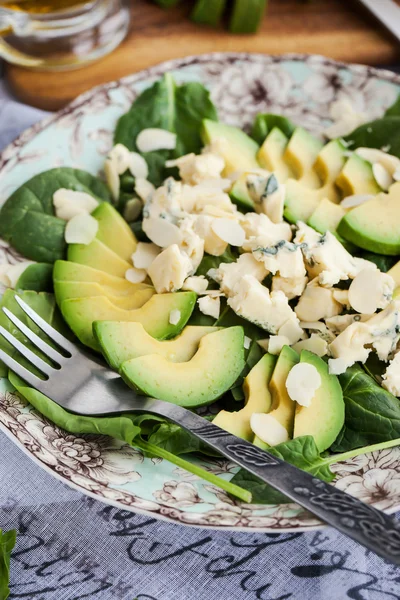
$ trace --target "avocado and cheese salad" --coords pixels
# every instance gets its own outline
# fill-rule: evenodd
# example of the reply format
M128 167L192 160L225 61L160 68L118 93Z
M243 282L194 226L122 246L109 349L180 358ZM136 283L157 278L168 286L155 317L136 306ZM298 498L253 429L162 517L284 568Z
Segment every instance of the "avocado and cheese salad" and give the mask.
M0 235L27 258L21 264L0 266L0 279L8 288L0 303L21 314L14 297L17 292L60 331L68 327L78 341L97 353L137 392L194 410L210 406L208 416L218 426L328 480L334 477L328 465L369 450L398 445L400 438L400 147L393 152L383 138L394 115L363 125L346 137L323 141L281 115L258 114L250 134L219 121L208 91L199 83L176 84L169 74L141 94L117 124L114 145L105 160L103 178L65 166L38 174L13 193L0 211ZM100 432L127 440L149 452L192 467L180 454L212 452L177 426L155 417L127 417L93 418L71 416L9 372L10 381L35 407L58 425L76 433ZM254 477L240 471L231 482L212 480L240 497L238 489L253 490L253 502L277 501L269 486L255 486ZM211 475L197 467L196 473L210 480ZM0 314L1 324L8 329L13 326ZM3 338L0 345L11 351Z

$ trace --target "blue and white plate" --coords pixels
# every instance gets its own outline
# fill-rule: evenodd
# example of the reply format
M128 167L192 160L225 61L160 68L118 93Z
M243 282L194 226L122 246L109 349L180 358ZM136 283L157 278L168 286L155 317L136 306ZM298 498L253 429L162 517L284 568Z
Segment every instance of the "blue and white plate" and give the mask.
M356 108L372 118L379 116L396 99L400 89L400 76L364 66L341 64L319 56L290 55L274 56L229 53L204 55L167 62L129 77L96 88L81 96L63 110L26 131L0 155L0 197L3 201L23 182L41 171L61 165L77 167L96 173L101 169L105 156L111 145L116 122L140 92L167 71L172 71L178 82L199 81L209 87L222 121L243 127L249 126L258 112L280 112L316 134L329 124L329 108L332 101L347 96ZM0 381L0 428L40 466L69 485L87 495L117 507L184 524L206 527L269 531L307 530L317 527L321 522L295 504L266 506L245 504L233 500L222 491L163 460L145 458L140 451L104 436L77 436L59 429L17 396L6 379ZM400 449L389 449L347 460L332 466L337 475L336 485L368 503L390 512L400 509ZM235 472L235 466L223 460L206 459L197 462L212 473L228 478ZM22 259L0 239L0 263L15 263Z

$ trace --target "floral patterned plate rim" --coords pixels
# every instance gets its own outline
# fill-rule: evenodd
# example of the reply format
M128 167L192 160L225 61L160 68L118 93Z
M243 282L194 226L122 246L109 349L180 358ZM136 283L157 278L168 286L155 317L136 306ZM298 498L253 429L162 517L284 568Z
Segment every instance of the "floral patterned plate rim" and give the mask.
M292 54L280 56L240 53L215 53L168 61L120 80L97 87L80 96L61 111L28 129L3 151L0 157L0 198L4 199L25 180L39 172L52 167L64 165L81 167L95 173L100 170L105 155L111 146L115 122L140 92L166 71L172 71L178 81L201 81L209 88L223 121L248 128L257 112L280 112L317 134L329 123L329 107L336 98L349 98L354 106L372 119L380 115L396 98L400 90L400 75L361 65L347 65L320 56ZM0 428L40 466L67 484L87 495L117 507L185 525L253 531L308 531L322 525L312 515L294 504L264 506L243 504L228 497L226 493L163 461L144 457L139 450L105 436L74 435L59 429L17 396L7 380L0 378ZM395 448L361 456L333 465L336 476L335 485L389 513L400 509L400 449ZM204 468L223 477L229 477L235 470L234 465L222 460L195 459ZM0 239L0 263L15 263L22 259Z

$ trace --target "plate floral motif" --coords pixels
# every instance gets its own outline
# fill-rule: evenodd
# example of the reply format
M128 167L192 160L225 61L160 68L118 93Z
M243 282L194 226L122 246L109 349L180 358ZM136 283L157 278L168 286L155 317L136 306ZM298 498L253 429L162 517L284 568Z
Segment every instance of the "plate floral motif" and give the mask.
M329 105L336 99L349 98L355 107L372 119L380 115L396 98L400 89L400 76L360 65L346 65L317 56L290 55L276 56L231 53L203 55L167 62L118 81L95 88L81 96L63 110L26 131L0 154L0 198L4 199L24 181L43 170L62 165L80 167L95 173L100 171L105 155L111 146L115 123L139 93L167 71L172 71L178 81L201 81L209 88L222 120L248 129L257 112L280 112L318 135L329 123ZM320 525L318 520L295 504L265 506L244 504L234 500L225 493L165 461L147 458L138 450L105 436L73 435L60 429L45 419L16 394L6 379L0 379L0 428L40 465L61 480L90 496L119 507L179 523L204 527L270 531L309 530ZM335 484L368 503L390 512L400 509L400 449L390 449L358 457L332 466L337 476ZM196 461L212 473L229 478L235 471L235 466L224 461L205 459ZM14 264L22 258L0 239L0 263Z

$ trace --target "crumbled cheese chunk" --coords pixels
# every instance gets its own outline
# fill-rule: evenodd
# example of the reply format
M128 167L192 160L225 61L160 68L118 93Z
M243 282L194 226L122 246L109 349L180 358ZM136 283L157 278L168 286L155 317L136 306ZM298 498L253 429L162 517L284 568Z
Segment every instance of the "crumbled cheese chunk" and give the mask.
M266 269L274 275L278 273L281 277L288 278L296 278L296 280L303 279L306 275L306 270L304 264L303 255L300 246L294 244L283 240L272 246L265 246L262 238L253 238L251 242L253 256L259 261L263 263Z
M193 291L199 295L201 295L205 293L207 289L208 285L208 281L205 277L201 275L202 276L191 276L186 279L181 289L187 291Z
M290 301L292 299L299 296L303 293L308 281L307 276L291 277L282 277L278 275L275 275L272 280L272 290L275 291L282 290Z
M143 198L145 202L143 213L144 220L150 218L155 218L159 217L166 220L173 221L179 218L182 218L186 215L182 206L183 202L184 188L181 182L177 182L172 178L168 178L164 183L164 185L158 188L153 193L150 189L142 191L145 196L147 192L147 197ZM139 191L136 190L139 195Z
M211 180L220 178L221 174L225 167L224 159L219 155L209 152L204 152L203 154L197 155L193 153L183 156L177 159L167 161L165 165L169 168L174 167L178 167L180 176L183 182L192 185L200 184L202 182L206 180Z
M262 281L268 273L263 264L259 262L249 253L243 253L235 263L221 263L219 267L214 274L215 278L220 284L221 289L228 297L234 294L237 287L240 283L244 275L253 275L258 281Z
M160 252L160 248L152 243L138 242L135 252L132 255L132 261L135 268L140 269L148 269Z
M151 264L148 270L148 274L152 281L157 293L173 292L179 290L192 269L192 265L188 257L180 251L178 245L173 244L160 253Z
M61 188L55 192L53 196L53 203L55 210L55 215L59 218L68 221L78 215L85 214L89 214L95 210L99 204L97 200L88 193L71 190L69 189Z
M191 215L182 220L179 224L179 228L181 235L181 240L178 245L181 251L185 253L191 261L193 273L197 270L204 256L205 244L204 240L193 230L194 220Z
M277 334L280 328L288 319L296 318L291 308L285 295L281 291L269 293L269 290L265 287L252 275L244 275L235 289L234 295L228 299L228 305L240 316L254 323L273 334Z
M314 278L306 287L304 292L300 298L295 310L297 317L302 321L317 321L340 314L342 311L342 305L335 300L332 289L321 287L323 286L318 285L318 280Z
M306 266L309 276L313 278L318 276L320 284L326 287L332 287L342 280L353 279L362 268L361 263L350 254L342 245L332 233L328 231L319 238L317 242L303 244L302 248Z
M338 375L356 362L364 363L372 349L375 349L380 360L387 361L392 352L396 349L397 344L400 339L400 300L393 300L389 306L379 313L374 315L364 322L354 322L347 327L330 345L330 352L334 358L329 361L330 372Z
M394 395L400 398L400 352L397 352L387 368L383 376L382 386L388 391Z
M227 242L220 239L212 230L212 225L215 218L205 215L196 215L193 225L193 228L195 232L200 238L204 240L204 251L214 256L219 256L224 253L228 246Z
M203 314L210 316L218 320L220 313L220 297L203 296L203 297L198 299L198 303L199 309Z
M175 310L171 310L169 316L169 323L173 325L177 325L179 322L181 318L181 311L177 309L173 309Z
M312 333L310 338L303 340L298 342L292 346L295 351L299 353L303 350L307 350L321 357L326 355L328 352L328 344L326 340L322 339L318 334Z
M287 222L275 223L270 220L266 214L257 214L253 212L250 212L240 216L240 223L244 230L249 241L249 242L245 247L246 250L252 250L253 248L251 242L252 238L260 238L260 243L263 245L268 247L274 245L283 240L290 241L292 237L292 231L290 226Z
M341 304L341 305L347 309L350 309L351 307L349 300L349 294L348 290L345 290L332 288L332 293L334 300L335 300Z
M323 323L318 321L316 322L307 322L301 321L300 326L311 334L314 333L324 340L329 344L336 338L335 334ZM337 316L332 319L338 318Z
M304 331L300 325L298 320L296 317L295 313L293 313L290 319L289 319L280 327L278 332L279 336L285 336L288 340L290 345L294 344L303 337Z
M268 352L271 354L278 355L279 355L282 349L285 345L290 345L289 339L286 336L282 335L274 335L269 338Z

